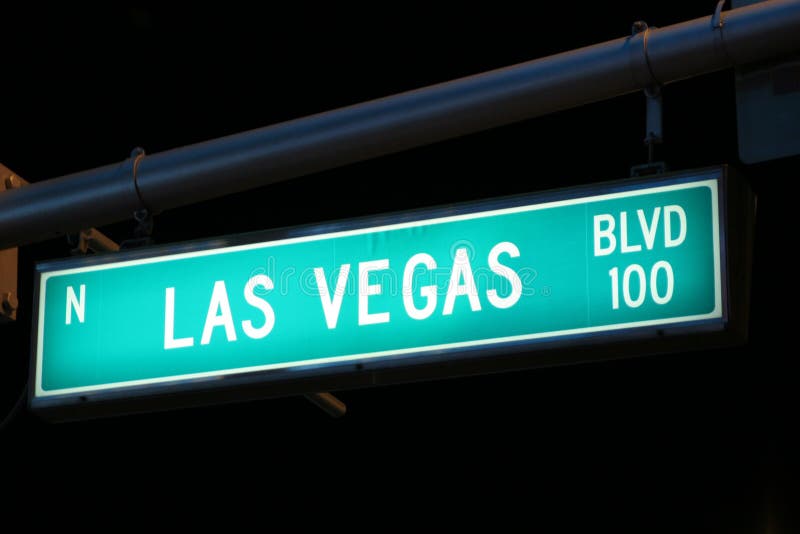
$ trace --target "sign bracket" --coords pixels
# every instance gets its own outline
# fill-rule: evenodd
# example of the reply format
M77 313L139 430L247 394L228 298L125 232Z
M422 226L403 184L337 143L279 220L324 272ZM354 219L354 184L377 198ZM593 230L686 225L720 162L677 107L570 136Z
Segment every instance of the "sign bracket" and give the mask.
M17 289L18 283L17 277L18 247L0 249L0 323L16 320L18 305ZM27 183L4 165L0 164L0 195L10 190L19 188Z
M347 410L346 404L330 393L328 392L321 392L306 394L305 398L334 418L338 418L344 416Z
M662 118L663 112L663 105L661 88L663 84L657 79L652 70L648 53L648 35L651 29L645 21L635 21L632 26L632 35L642 34L642 47L649 74L650 81L643 90L646 100L646 122L644 143L647 147L648 155L647 163L631 167L631 177L637 177L658 174L663 174L667 171L665 161L654 161L655 145L663 142Z
M68 234L68 241L73 247L71 251L72 255L81 255L90 252L96 253L105 252L115 252L119 250L120 246L109 238L94 228L80 231L78 234Z

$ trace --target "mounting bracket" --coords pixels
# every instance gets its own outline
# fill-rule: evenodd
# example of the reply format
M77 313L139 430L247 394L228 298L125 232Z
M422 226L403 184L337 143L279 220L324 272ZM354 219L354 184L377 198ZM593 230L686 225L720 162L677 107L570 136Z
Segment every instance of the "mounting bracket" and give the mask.
M644 143L647 147L648 153L648 160L646 164L642 164L631 167L630 175L634 177L666 173L666 164L662 161L654 161L654 155L655 145L663 142L662 120L663 108L661 85L650 69L650 84L643 90L646 98L646 122ZM649 69L650 63L647 45L650 28L645 21L635 21L632 26L632 35L644 33L643 42L644 53Z
M18 270L18 247L0 250L0 323L8 322L16 320L18 304L17 284ZM0 195L9 190L18 188L27 183L5 166L0 163Z

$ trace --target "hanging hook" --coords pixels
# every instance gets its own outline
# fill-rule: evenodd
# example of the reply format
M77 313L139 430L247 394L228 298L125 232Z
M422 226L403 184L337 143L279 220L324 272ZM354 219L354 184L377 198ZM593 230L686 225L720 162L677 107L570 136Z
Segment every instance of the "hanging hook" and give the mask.
M647 147L648 158L646 164L631 167L631 176L638 176L661 173L665 172L666 166L663 162L654 162L655 144L663 143L662 108L662 100L661 85L653 73L648 54L648 36L650 29L649 25L644 21L635 21L632 26L632 35L642 34L642 47L645 60L650 76L650 82L644 90L646 101L646 122L644 143Z
M719 0L716 6L715 11L712 17L711 22L712 29L721 29L724 25L724 20L722 10L726 0Z
M131 177L138 196L140 201L140 208L134 211L133 216L136 225L133 231L133 238L126 240L121 243L120 248L126 249L149 245L153 243L152 234L154 225L154 221L152 213L147 207L142 199L141 193L139 189L137 172L139 164L146 154L144 148L137 147L132 150L130 157L131 163Z

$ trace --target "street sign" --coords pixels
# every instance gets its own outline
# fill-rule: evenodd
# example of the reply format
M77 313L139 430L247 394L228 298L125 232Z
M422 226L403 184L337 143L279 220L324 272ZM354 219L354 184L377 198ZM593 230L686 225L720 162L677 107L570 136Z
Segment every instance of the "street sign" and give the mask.
M267 395L278 383L304 381L298 389L309 388L315 377L370 373L371 381L381 369L491 357L486 354L528 350L545 341L578 344L644 333L662 335L672 327L723 328L727 314L726 256L722 217L723 170L715 169L675 176L623 182L312 227L283 230L268 237L252 235L49 263L39 266L31 405L43 408L201 390L257 383Z

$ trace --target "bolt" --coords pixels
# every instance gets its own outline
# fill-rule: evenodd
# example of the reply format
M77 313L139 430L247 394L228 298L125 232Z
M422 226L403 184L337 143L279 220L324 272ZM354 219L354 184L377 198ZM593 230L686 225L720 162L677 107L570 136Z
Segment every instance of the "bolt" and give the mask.
M632 35L635 35L644 31L648 29L648 24L644 21L639 20L641 21L635 21L632 25L632 32L631 30Z
M7 292L2 294L2 298L0 303L0 307L5 315L10 316L17 310L19 304L17 296L15 292Z
M12 174L6 178L5 183L6 189L15 189L20 187L21 185L20 179L16 175Z

